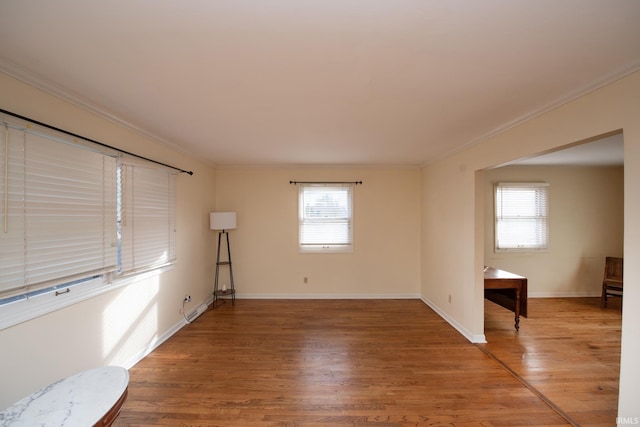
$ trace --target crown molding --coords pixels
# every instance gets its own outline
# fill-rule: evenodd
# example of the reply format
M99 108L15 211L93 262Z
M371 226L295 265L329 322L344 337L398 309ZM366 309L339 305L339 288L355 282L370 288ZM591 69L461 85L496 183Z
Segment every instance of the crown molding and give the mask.
M45 78L8 62L0 60L0 71L22 82L65 101L71 104L139 134L151 140L191 157L198 157L179 145L131 122L99 105L89 101L85 98L69 89L53 83ZM601 78L539 108L514 119L496 128L453 149L423 162L411 165L367 165L369 167L394 167L423 168L456 154L553 110L571 102L640 70L640 60L606 75ZM208 165L215 168L224 167L264 167L265 165L226 164L204 161ZM328 165L295 164L286 167L328 167ZM364 167L365 165L330 165L331 167ZM281 168L286 165L274 165Z
M569 103L606 86L616 81L624 78L636 72L640 71L640 59L627 66L610 73L595 81L578 89L539 108L514 119L498 127L491 131L471 140L468 142L459 146L454 149L440 155L436 156L420 165L421 167L425 167L456 154L529 121Z
M109 121L134 132L157 143L161 144L181 153L195 158L194 154L187 151L177 144L131 122L101 106L90 101L66 87L60 86L41 76L26 70L14 64L0 60L0 72L5 74L21 82L44 92Z

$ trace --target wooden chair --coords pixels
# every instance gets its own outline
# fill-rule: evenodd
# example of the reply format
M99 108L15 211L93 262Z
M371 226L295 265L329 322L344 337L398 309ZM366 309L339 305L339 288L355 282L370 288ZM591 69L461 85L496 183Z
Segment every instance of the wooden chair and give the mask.
M602 290L601 303L602 307L606 307L608 296L622 297L623 291L623 258L610 257L606 257Z

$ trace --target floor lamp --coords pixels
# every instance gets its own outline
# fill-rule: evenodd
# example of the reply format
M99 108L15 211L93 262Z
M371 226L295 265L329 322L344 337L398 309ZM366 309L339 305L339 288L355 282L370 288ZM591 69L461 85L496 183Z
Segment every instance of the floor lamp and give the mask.
M210 215L210 226L211 230L219 230L218 235L218 242L213 300L212 308L215 308L219 298L222 304L225 304L225 297L231 297L232 301L232 305L235 305L235 289L233 276L231 256L228 230L236 229L236 212L212 212ZM229 269L230 284L228 289L224 283L219 289L219 271L221 265L228 265ZM221 247L221 241L223 234L226 238L227 254L227 261L220 261Z

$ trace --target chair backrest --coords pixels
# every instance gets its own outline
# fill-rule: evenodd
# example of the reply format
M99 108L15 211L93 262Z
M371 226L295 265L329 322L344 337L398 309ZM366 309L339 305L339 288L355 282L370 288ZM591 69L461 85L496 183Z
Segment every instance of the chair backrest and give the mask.
M605 280L610 280L623 281L623 258L611 257L606 257L604 277Z

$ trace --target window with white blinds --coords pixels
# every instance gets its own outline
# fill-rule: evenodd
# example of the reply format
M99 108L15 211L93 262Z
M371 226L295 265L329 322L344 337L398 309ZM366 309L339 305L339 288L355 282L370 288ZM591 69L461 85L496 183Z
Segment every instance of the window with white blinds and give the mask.
M116 188L116 159L81 147L71 141L65 141L25 128L15 128L6 124L1 128L0 167L0 190L2 194L0 242L0 300L25 298L45 289L114 271L117 267Z
M299 184L299 248L301 252L351 252L353 248L353 184Z
M543 250L548 248L549 239L548 224L548 193L549 185L545 183L498 183L495 188L495 250Z
M27 121L0 114L0 329L83 300L109 289L108 285L126 285L130 274L153 270L172 264L176 258L175 171L165 166L123 155L116 150Z
M126 274L163 266L175 261L176 256L175 249L175 175L164 169L152 168L144 164L130 164L122 163L118 171L119 193L119 231L120 237L119 254L120 273Z

